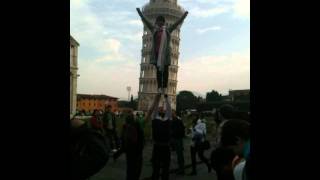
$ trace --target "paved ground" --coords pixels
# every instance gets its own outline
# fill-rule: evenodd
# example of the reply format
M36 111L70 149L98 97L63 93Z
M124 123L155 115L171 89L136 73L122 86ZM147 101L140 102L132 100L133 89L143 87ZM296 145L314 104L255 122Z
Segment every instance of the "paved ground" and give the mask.
M114 162L112 158L110 160L104 168L97 174L90 178L90 180L126 180L126 168L125 155L123 155ZM205 164L202 163L197 165L198 176L192 176L184 175L186 176L177 175L174 173L170 173L170 180L193 180L197 179L206 180L217 180L214 170L209 174ZM140 179L145 180L150 179L152 172L152 168L150 160L151 156L152 148L152 144L148 143L144 149L143 166L141 175ZM187 175L191 171L190 146L189 148L190 143L190 139L186 138L184 142L185 150L184 152L185 156L185 162L187 169L186 167L185 171ZM177 160L175 152L171 152L171 165L170 169L173 170L177 168ZM208 159L211 150L205 151L205 155Z

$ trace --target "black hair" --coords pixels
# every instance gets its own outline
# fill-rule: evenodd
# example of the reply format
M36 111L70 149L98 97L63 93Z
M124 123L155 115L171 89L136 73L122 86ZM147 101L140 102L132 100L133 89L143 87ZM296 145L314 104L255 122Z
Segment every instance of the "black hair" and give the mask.
M234 114L234 107L232 105L228 104L223 104L225 105L222 105L219 109L220 114L224 117L223 118L229 119L233 118Z
M231 166L233 160L236 155L232 149L231 148L219 147L218 148L212 151L211 154L210 159L212 168L215 170L217 175L218 179L230 180L234 180L233 175L233 173L231 172L226 171L224 167L229 166Z
M134 116L132 112L128 112L125 120L127 122L125 123L132 124L134 123Z
M96 109L94 109L92 114L95 115L98 110Z
M156 22L162 21L160 22L165 22L165 18L164 17L160 15L160 17L159 15L156 19Z
M240 138L246 140L250 139L250 125L247 121L243 120L235 119L234 119L227 121L222 127L221 136L221 140L222 146L225 146L236 145L237 139L238 138Z

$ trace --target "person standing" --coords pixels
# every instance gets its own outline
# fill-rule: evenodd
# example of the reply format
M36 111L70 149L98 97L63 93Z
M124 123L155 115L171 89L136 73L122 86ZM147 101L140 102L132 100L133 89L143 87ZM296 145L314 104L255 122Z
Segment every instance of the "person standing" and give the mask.
M111 105L109 105L105 107L105 111L103 115L103 123L107 139L108 137L110 141L111 150L116 151L116 149L119 149L120 143L119 145L119 140L116 129L116 122L115 115L111 110Z
M191 153L192 167L192 172L188 175L197 175L196 162L196 155L197 153L201 161L205 163L208 169L208 172L211 172L211 167L209 163L209 160L204 156L204 152L203 143L205 139L206 133L206 124L201 121L201 117L200 115L200 119L194 121L192 131L192 143L190 149Z
M172 110L172 114L171 133L171 143L175 152L176 152L177 156L178 164L179 166L177 174L183 175L185 174L184 167L184 155L183 153L184 149L183 140L185 136L185 127L181 119L181 118L176 115L176 111Z
M99 113L97 109L95 109L92 114L92 117L90 119L90 126L95 130L103 135L105 134L105 132L103 128L103 122L99 115Z
M153 104L151 108L148 113L146 120L152 119L152 134L154 145L153 143L152 162L153 171L152 174L152 180L158 180L160 177L160 170L161 172L161 180L169 180L170 155L171 154L170 150L170 146L171 128L170 129L172 118L172 113L171 106L169 102L167 94L164 95L166 110L162 107L158 107L161 95L159 92L156 96Z
M126 118L125 124L123 125L121 139L121 145L119 150L113 156L114 160L115 160L123 153L127 154L126 155L126 165L127 163L126 178L128 180L139 180L142 168L143 152L144 142L144 134L143 130L135 118L132 112L129 112L128 116Z

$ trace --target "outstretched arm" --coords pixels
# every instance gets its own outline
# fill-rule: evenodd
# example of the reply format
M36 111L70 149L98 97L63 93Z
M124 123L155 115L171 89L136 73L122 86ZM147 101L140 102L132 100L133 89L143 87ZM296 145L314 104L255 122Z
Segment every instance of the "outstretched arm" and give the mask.
M162 94L157 94L153 103L147 114L145 121L149 121L151 117L152 114L153 116L156 115L156 111L157 109L156 107L158 106L161 95Z
M166 112L165 116L167 119L171 119L172 121L172 111L171 106L169 102L168 97L167 95L163 96L165 97L166 108Z
M174 31L177 27L177 26L181 24L186 17L188 13L188 12L187 10L179 20L178 20L172 25L168 28L168 30L170 33Z
M142 13L140 9L141 8L136 8L137 11L143 22L148 28L152 33L154 29L154 27L150 21L146 19L144 15Z

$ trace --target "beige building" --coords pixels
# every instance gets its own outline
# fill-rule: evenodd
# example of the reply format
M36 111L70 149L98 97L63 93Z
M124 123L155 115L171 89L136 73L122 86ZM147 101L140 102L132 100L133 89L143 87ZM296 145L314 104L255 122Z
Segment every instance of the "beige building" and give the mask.
M150 108L153 101L157 92L156 68L149 63L152 45L152 35L145 25L143 31L142 44L143 42L140 69L139 87L138 94L138 110L146 111ZM164 16L166 21L166 26L171 25L179 19L183 14L185 10L177 4L177 0L149 0L151 1L142 8L142 12L151 22L155 22L156 17L160 15ZM172 32L171 39L171 64L169 67L168 92L168 96L171 103L171 107L176 110L176 94L177 80L178 64L179 52L180 32L181 24L176 30ZM163 97L160 101L160 106L164 105Z
M229 97L231 101L244 100L250 100L250 89L245 89L243 90L229 90Z
M70 34L70 114L73 115L76 113L77 97L77 78L79 75L77 74L78 68L78 48L79 44Z

